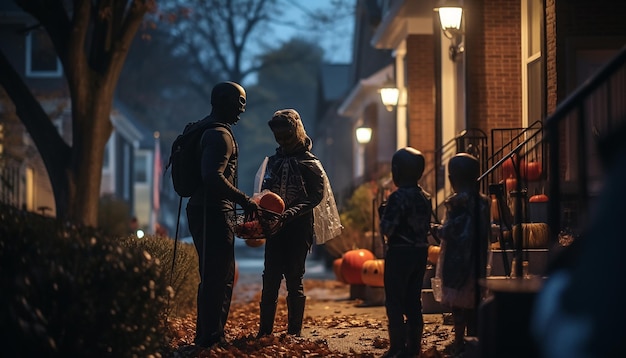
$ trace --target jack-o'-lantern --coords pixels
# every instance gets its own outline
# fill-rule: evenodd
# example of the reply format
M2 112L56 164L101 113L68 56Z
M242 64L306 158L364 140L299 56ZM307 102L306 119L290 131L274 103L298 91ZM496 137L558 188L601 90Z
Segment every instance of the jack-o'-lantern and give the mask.
M348 284L359 285L364 285L361 273L363 266L364 262L368 260L372 260L375 258L372 252L368 250L364 249L354 249L344 253L343 258L341 265L341 272L343 277Z
M373 287L384 287L384 259L372 259L364 262L362 272L362 280L364 284Z

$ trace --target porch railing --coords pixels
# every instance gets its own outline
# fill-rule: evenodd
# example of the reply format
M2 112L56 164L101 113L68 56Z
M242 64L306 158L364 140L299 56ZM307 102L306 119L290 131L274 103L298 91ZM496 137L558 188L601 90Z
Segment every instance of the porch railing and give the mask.
M597 145L612 132L626 124L626 45L614 58L559 105L555 111L544 123L549 151L548 181L549 185L548 220L551 228L568 228L576 232L587 226L589 208L603 186L604 178L601 165L601 158ZM557 241L560 230L552 230L552 240Z

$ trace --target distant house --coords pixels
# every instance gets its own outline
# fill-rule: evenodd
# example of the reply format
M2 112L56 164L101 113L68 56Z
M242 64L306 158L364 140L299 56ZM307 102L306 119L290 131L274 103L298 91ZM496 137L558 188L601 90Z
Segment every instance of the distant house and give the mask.
M0 48L8 60L24 79L29 88L37 97L63 139L71 144L72 140L71 121L71 107L62 67L46 34L32 17L22 11L11 2L1 2L0 7ZM138 218L140 227L151 228L154 220L151 216L153 202L152 191L154 155L154 139L151 132L136 122L120 101L116 101L110 117L114 130L106 146L102 172L101 195L110 195L127 203L131 214ZM10 99L0 94L0 202L51 216L56 215L54 198L46 169L27 131L17 116Z

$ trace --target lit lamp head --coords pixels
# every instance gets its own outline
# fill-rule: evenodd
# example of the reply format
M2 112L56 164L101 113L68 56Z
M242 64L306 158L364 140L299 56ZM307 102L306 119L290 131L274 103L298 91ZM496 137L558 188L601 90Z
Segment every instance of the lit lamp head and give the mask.
M389 78L387 81L379 91L380 93L382 102L385 106L388 111L392 111L394 107L398 104L399 98L399 89L396 87L394 82Z
M370 142L372 134L372 129L368 127L360 127L356 129L356 138L358 143L361 144L366 144Z
M451 44L449 50L450 60L455 61L457 55L463 52L464 50L462 42L463 38L462 24L463 14L463 4L462 0L443 0L439 2L439 6L434 10L438 12L442 31L447 38L451 40Z

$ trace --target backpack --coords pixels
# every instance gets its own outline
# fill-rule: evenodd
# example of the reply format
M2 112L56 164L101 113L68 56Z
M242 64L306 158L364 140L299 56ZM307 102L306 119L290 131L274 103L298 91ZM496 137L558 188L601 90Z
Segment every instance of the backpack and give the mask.
M202 179L200 169L200 158L199 143L204 132L208 128L220 126L222 124L202 120L186 124L182 134L178 135L172 145L170 157L167 165L165 171L171 166L172 168L171 175L174 189L179 196L184 197L190 197L202 183Z

